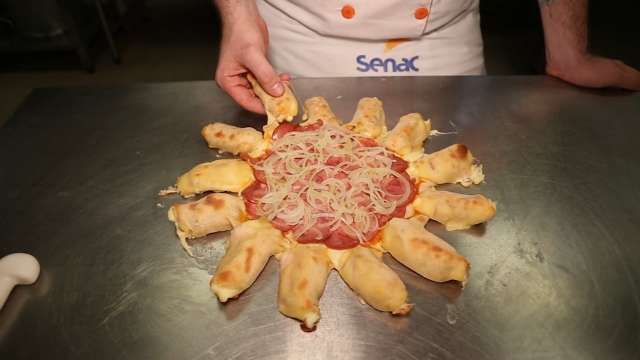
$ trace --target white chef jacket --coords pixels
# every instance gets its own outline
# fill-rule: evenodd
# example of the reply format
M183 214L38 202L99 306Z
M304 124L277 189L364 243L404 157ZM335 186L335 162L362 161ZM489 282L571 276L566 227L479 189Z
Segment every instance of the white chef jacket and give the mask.
M478 0L257 0L258 8L267 25L269 32L269 60L278 71L288 73L295 77L387 76L456 75L477 75L485 73Z

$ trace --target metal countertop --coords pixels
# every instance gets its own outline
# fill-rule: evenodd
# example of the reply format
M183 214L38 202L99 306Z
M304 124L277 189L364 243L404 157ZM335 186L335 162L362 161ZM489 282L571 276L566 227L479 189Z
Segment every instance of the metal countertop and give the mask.
M437 284L424 280L386 256L386 260L406 283L415 308L409 317L393 317L362 304L334 272L321 301L322 318L316 332L302 333L297 322L280 315L276 306L277 264L273 259L254 285L237 300L222 306L207 288L211 265L223 255L223 241L211 241L208 260L195 261L183 253L165 212L178 197L161 198L155 194L195 164L216 158L200 137L200 128L213 120L254 127L265 120L240 110L211 82L169 83L106 88L41 89L34 91L0 133L0 255L26 251L40 259L42 276L34 286L16 288L0 314L0 358L157 359L259 358L318 359L419 359L442 358L496 359L501 358L628 359L640 356L640 93L582 90L545 77L430 77L424 78L297 79L294 83L298 98L325 95L340 118L350 118L360 96L377 96L383 100L390 125L405 113L418 111L431 118L435 129L458 133L431 138L426 148L430 152L456 142L465 143L484 165L487 184L466 189L450 186L455 191L484 194L498 202L498 214L488 225L461 232L448 232L434 223L427 227L456 247L472 264L470 280L463 292L456 284Z

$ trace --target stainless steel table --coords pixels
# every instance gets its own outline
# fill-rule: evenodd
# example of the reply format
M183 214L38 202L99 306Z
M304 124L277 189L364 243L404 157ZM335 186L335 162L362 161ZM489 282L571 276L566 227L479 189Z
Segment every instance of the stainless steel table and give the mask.
M295 84L299 98L320 94L328 98L339 116L349 118L360 96L379 96L384 102L388 118L394 121L404 113L418 111L430 117L436 129L457 134L437 136L426 145L429 152L459 141L468 145L485 166L487 183L463 192L482 192L499 203L498 214L489 224L469 231L448 233L433 223L428 228L452 243L472 264L470 281L463 291L454 284L437 284L424 280L386 257L406 283L415 307L410 317L396 318L362 305L335 273L331 275L321 306L323 317L316 332L303 333L296 322L279 315L276 305L277 262L271 261L257 282L241 298L223 306L211 295L207 283L212 264L222 255L222 241L213 241L209 261L194 261L183 252L165 215L169 205L178 198L160 198L155 194L196 163L215 158L200 138L199 129L211 120L257 126L263 119L244 113L210 82L171 83L109 88L40 89L35 91L0 133L0 254L22 251L32 253L42 262L42 276L34 286L16 288L0 314L0 358L157 359L257 358L320 359L419 359L442 358L494 359L505 358L620 359L640 358L640 93L583 90L543 77L439 77L425 78L297 80Z

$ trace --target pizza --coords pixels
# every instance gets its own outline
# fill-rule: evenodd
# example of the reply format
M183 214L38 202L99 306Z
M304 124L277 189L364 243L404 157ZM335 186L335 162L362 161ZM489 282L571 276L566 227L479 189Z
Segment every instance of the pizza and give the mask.
M185 198L200 196L197 200L173 204L168 215L186 252L192 256L190 240L213 233L230 230L226 243L226 251L209 282L212 292L223 303L237 297L252 285L272 256L281 262L277 304L281 313L302 323L304 329L313 329L320 319L319 301L331 271L335 269L348 286L365 302L375 309L397 315L407 315L413 307L401 278L383 261L383 254L387 253L404 265L426 279L437 282L457 281L463 284L468 280L470 264L464 256L442 239L426 230L425 225L431 220L441 223L450 231L465 229L490 220L496 212L496 203L481 195L467 195L438 190L438 184L459 184L466 187L484 182L483 168L465 145L455 144L430 154L424 154L424 143L433 132L431 122L416 112L402 116L393 129L388 130L382 102L376 97L361 98L351 121L345 122L336 116L323 97L308 98L303 105L303 123L292 122L298 114L298 103L290 87L278 98L269 96L253 78L248 77L253 89L266 108L267 120L262 133L252 128L241 128L222 123L211 123L201 130L208 147L239 156L232 159L220 159L197 165L179 177L175 185L161 194L177 193Z

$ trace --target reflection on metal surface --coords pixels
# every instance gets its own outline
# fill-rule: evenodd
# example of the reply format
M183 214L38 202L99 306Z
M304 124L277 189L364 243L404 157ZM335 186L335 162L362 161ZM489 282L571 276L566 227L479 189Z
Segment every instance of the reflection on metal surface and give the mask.
M413 111L429 116L436 130L453 131L449 121L456 123L458 134L431 138L426 147L430 153L454 142L464 142L483 163L488 178L482 188L454 189L466 193L481 192L498 202L498 215L487 225L460 232L449 232L433 223L428 228L454 245L472 264L470 279L464 290L455 284L428 282L386 256L383 260L401 275L415 308L409 317L392 317L362 305L335 273L331 274L321 303L322 319L316 332L303 333L296 322L279 315L276 304L278 264L272 260L251 289L229 304L219 305L208 288L208 278L217 257L221 256L225 234L209 237L201 244L201 258L193 260L182 251L165 213L174 199L154 196L158 190L175 181L175 171L215 158L217 153L203 147L198 130L213 119L256 128L262 119L241 111L210 82L141 85L121 88L36 90L0 134L0 252L29 251L41 261L43 276L55 280L42 297L23 287L13 295L28 294L11 321L0 312L0 358L48 358L259 359L459 359L539 358L622 359L640 358L640 277L639 206L640 158L636 139L640 129L640 95L587 91L542 78L439 77L435 78L343 79L296 80L297 96L343 97L333 103L337 116L349 118L359 97L376 96L383 100L389 120ZM5 310L18 307L17 297L7 303Z

